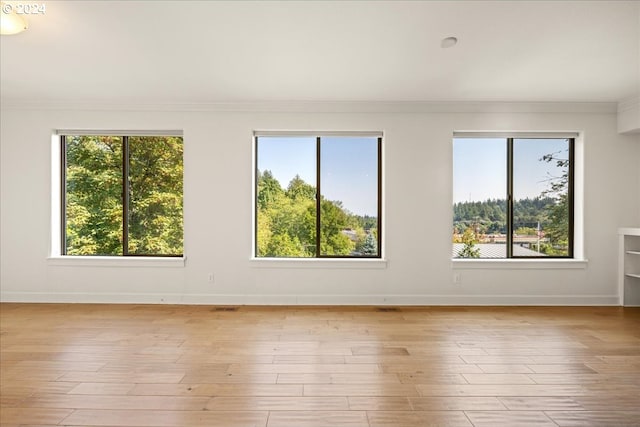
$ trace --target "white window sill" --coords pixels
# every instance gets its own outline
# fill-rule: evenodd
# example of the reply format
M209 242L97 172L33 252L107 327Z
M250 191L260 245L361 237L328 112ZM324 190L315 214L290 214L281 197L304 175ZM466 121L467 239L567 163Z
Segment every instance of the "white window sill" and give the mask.
M554 269L586 269L588 262L587 260L569 259L541 259L452 259L452 265L453 269L500 269L531 270Z
M176 268L185 266L186 257L141 257L97 256L52 256L47 259L48 265L55 266L69 266L92 267L172 267Z
M319 269L385 269L387 266L387 260L383 259L334 259L312 258L305 259L285 258L254 258L250 260L251 267L258 268L272 268L276 269L281 268Z

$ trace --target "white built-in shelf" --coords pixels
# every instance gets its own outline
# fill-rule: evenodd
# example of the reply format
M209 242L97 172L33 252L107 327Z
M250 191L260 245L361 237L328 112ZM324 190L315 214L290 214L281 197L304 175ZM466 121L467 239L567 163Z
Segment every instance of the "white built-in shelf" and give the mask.
M618 277L620 304L624 306L640 306L640 280L640 262L640 228L621 228L618 230L619 238L619 273Z

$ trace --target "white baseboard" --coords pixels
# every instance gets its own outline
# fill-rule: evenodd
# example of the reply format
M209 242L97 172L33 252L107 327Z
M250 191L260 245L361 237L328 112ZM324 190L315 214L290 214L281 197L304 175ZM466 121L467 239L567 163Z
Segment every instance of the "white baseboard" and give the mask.
M389 305L412 306L449 305L495 305L508 306L512 305L545 306L553 305L560 306L619 306L619 297L615 295L454 295L235 295L189 294L107 293L56 293L34 292L1 292L0 302L47 303L84 303L161 304L210 305Z

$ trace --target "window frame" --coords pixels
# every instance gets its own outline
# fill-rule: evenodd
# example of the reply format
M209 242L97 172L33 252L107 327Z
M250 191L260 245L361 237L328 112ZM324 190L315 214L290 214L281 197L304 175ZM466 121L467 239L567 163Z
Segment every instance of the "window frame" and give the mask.
M183 132L174 130L169 131L97 131L85 130L81 131L71 130L57 130L60 159L60 188L60 219L60 242L59 253L62 257L75 259L82 258L108 259L113 258L117 259L130 258L148 259L155 258L165 259L170 258L184 258L184 206L183 210L183 242L181 254L129 253L129 220L130 198L130 152L129 137L177 137L182 138L184 148L184 139ZM122 254L67 255L67 140L68 136L116 136L122 138L122 193ZM182 197L184 198L184 189Z
M253 209L253 249L252 259L260 261L313 261L317 262L318 260L331 261L383 260L383 233L382 229L383 203L383 132L291 132L255 131L253 135ZM315 176L316 195L315 199L316 223L315 255L311 257L278 257L258 256L258 187L259 137L315 137L315 163L316 167ZM377 240L376 240L378 251L376 255L322 255L321 250L321 204L322 200L321 183L321 142L323 137L367 137L376 138L377 164Z
M505 195L506 205L506 253L504 258L465 258L455 257L451 259L456 262L484 262L512 260L525 261L542 261L546 260L561 261L578 261L575 256L575 220L576 212L575 197L576 141L580 135L574 132L560 133L549 133L545 132L521 133L517 132L509 133L476 133L454 132L453 139L472 138L476 139L489 138L504 138L506 145L506 191ZM514 196L514 140L520 139L565 139L568 143L567 197L568 201L568 255L513 256Z

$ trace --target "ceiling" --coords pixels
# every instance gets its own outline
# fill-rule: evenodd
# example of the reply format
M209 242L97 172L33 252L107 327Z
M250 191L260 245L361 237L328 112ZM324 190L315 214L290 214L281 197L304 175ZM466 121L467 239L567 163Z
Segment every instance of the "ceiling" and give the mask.
M185 103L316 101L415 101L614 102L640 95L640 2L634 1L289 1L128 1L46 1L46 14L29 17L29 30L16 36L0 36L1 96L3 102L77 102L181 104ZM455 35L460 41L454 48L440 48L442 38Z

